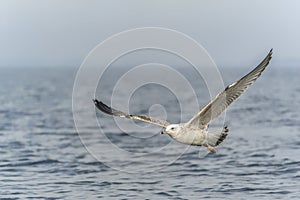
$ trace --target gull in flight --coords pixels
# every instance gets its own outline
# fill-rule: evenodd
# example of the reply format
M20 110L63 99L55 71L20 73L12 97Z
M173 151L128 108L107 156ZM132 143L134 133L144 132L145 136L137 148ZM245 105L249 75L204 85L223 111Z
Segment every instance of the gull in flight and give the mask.
M133 115L129 114L123 112L110 107L106 105L102 102L95 99L93 101L96 107L103 112L110 115L142 121L154 124L163 127L162 134L166 134L178 142L190 145L201 146L205 148L211 152L211 153L215 153L216 151L214 147L218 146L226 137L228 133L228 129L226 125L220 133L208 132L208 126L209 122L217 117L233 102L251 85L253 84L265 69L269 63L272 57L272 48L263 61L254 69L246 75L239 80L230 85L226 87L224 91L220 93L206 105L193 117L189 121L185 123L175 124L171 124L165 121L146 116Z

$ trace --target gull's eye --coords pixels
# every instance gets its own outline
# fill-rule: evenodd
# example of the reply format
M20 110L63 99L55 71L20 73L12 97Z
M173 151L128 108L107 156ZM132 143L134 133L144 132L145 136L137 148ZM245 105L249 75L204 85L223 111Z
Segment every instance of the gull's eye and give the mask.
M172 127L171 130L174 130L176 128Z

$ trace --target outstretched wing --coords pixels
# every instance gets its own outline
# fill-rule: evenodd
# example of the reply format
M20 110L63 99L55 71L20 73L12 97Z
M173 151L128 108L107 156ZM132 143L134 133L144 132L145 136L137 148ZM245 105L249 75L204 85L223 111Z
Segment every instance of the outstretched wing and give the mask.
M118 110L112 108L106 105L102 102L97 100L98 99L94 99L93 101L96 107L103 112L110 115L126 118L143 121L146 122L154 124L160 126L165 127L169 125L169 123L168 122L156 119L146 116L141 116L128 114Z
M256 68L236 82L226 87L224 91L219 94L213 99L205 106L188 122L187 123L188 126L193 126L202 128L206 127L209 122L213 119L217 117L233 102L251 85L253 84L265 69L269 62L272 57L272 48L265 58Z

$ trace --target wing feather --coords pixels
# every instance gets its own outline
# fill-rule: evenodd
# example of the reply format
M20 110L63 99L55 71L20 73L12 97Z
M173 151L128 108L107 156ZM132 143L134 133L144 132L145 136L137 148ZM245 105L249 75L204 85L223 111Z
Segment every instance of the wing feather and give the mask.
M254 69L246 75L239 80L232 84L226 87L224 91L219 94L213 99L196 114L186 125L192 126L196 126L202 128L206 127L209 122L213 119L217 117L233 102L251 85L253 84L265 69L269 63L272 57L272 48L263 61Z
M145 122L151 123L160 126L165 127L169 125L169 123L165 121L160 120L146 116L141 116L128 114L110 107L103 103L104 102L99 101L96 99L93 100L93 101L96 107L101 111L107 114L124 118L134 119L135 120L139 120Z

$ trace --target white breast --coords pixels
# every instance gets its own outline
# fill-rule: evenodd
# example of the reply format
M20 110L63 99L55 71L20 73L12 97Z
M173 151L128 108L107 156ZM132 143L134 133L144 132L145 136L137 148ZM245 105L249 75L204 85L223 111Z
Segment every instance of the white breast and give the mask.
M192 145L201 146L206 140L206 133L204 130L198 129L182 129L182 131L181 131L175 136L172 138L181 143Z

